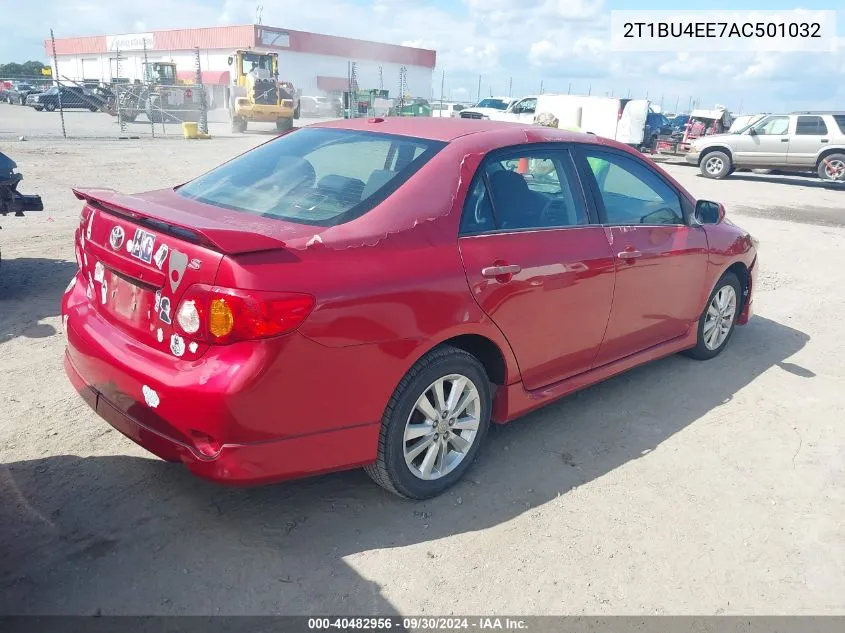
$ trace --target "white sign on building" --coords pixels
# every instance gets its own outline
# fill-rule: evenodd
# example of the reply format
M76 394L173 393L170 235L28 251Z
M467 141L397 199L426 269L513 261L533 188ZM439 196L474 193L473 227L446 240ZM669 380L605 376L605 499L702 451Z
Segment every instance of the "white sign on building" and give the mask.
M113 52L117 50L124 51L138 51L143 50L145 45L147 50L152 50L154 47L154 33L134 33L132 34L126 34L110 36L106 36L106 42L108 51Z

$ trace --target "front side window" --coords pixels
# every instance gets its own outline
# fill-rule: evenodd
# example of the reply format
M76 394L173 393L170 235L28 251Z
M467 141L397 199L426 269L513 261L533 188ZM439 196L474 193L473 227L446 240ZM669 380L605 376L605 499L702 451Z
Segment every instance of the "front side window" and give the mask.
M679 194L647 166L639 161L619 154L591 150L587 150L586 155L590 173L594 178L605 209L607 223L613 225L672 225L685 224Z
M796 135L811 135L822 136L828 133L827 127L823 119L819 116L797 116Z
M777 117L769 117L758 124L755 128L755 132L759 135L784 135L788 134L789 122L789 117L785 116L779 116Z
M535 113L537 100L533 98L529 99L525 99L515 104L513 108L513 113L524 114Z
M329 128L305 128L280 137L232 160L177 189L179 193L187 198L237 211L300 223L327 226L343 223L361 215L387 197L443 147L444 143L416 138Z
M515 230L557 228L584 225L589 223L587 212L580 191L575 188L571 160L566 150L532 150L520 155L513 155L500 159L488 160L480 169L467 198L461 224L461 232L465 234L494 230Z

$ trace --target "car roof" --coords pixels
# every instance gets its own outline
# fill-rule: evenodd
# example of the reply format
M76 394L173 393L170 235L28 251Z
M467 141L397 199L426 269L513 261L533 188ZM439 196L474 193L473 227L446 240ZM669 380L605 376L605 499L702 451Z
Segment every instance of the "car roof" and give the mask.
M413 137L448 142L467 135L483 134L490 137L492 146L498 139L506 143L512 138L515 131L528 131L546 136L551 140L558 141L601 143L606 140L597 136L528 124L521 124L480 119L421 117L380 117L376 118L365 118L345 119L313 124L308 127L321 127L364 131Z

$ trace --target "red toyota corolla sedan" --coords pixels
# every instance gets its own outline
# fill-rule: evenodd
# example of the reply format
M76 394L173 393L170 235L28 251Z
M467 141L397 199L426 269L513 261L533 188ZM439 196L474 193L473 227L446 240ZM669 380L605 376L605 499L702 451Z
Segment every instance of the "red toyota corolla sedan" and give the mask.
M184 462L194 474L220 482L252 484L363 466L377 483L400 495L420 500L440 493L463 476L481 448L490 423L504 423L581 388L649 361L682 351L697 359L713 358L725 348L736 326L750 319L757 258L754 239L725 218L722 205L695 199L666 173L639 154L614 141L547 128L464 119L373 118L314 125L282 135L184 185L134 196L103 189L74 191L84 205L75 240L80 269L63 296L62 311L67 339L65 368L74 386L101 417L134 441L165 460Z

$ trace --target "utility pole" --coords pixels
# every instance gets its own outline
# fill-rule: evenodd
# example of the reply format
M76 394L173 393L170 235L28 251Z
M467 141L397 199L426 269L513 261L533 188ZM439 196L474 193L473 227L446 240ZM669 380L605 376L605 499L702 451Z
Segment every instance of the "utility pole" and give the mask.
M508 97L511 97L512 95L512 76L509 80Z
M51 42L52 48L53 64L55 72L55 78L56 84L59 90L58 97L58 101L63 137L67 139L63 108L61 94L61 86L58 80L59 76L55 41L53 29L50 29Z
M443 110L443 104L445 84L445 68L442 72L441 81L440 107L441 117Z
M483 76L479 75L478 79L477 98L476 103L480 102L480 98L481 86L482 77Z
M569 82L567 90L567 95L570 95L571 93L571 82Z
M544 83L542 79L541 78L540 87L540 94L544 94Z

